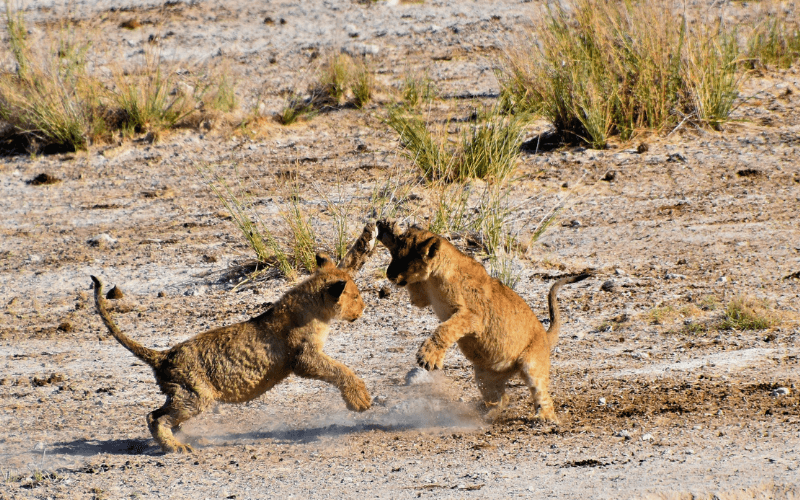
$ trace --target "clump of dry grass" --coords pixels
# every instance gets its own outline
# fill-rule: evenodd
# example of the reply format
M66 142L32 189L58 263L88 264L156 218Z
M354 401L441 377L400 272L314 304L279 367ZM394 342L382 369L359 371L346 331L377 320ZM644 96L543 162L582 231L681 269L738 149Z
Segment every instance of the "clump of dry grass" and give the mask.
M669 0L650 2L605 2L598 0L576 0L568 6L562 4L548 5L543 21L536 26L529 42L510 50L498 75L502 86L502 102L507 109L537 112L550 120L558 132L568 141L581 140L598 149L606 146L609 136L617 134L626 141L639 129L662 130L689 116L696 122L716 127L728 119L740 80L737 70L739 52L735 31L719 23L689 23Z
M168 69L157 50L145 52L144 63L135 68L116 72L112 82L105 81L88 71L87 54L92 42L87 36L78 33L73 24L65 23L32 46L22 13L13 9L9 1L5 2L7 44L16 66L15 71L0 71L0 118L10 126L11 133L23 139L29 149L60 150L82 150L95 143L111 140L117 130L129 134L133 132L155 132L188 123L186 118L207 106L222 112L231 112L237 106L233 82L226 74L213 81L198 77L189 82L179 79L176 73Z
M65 33L59 43L33 49L30 45L22 12L14 12L7 0L5 7L8 41L16 66L16 72L0 72L0 117L29 142L54 146L58 149L75 150L85 149L93 137L103 135L105 109L98 98L97 83L87 75L85 55L88 45L74 40L69 32Z
M184 83L179 86L174 72L165 69L157 52L145 52L143 64L135 71L119 72L115 78L115 89L111 92L113 102L123 114L123 128L128 132L144 132L171 128L197 109L198 101L194 86Z
M418 106L424 102L428 102L437 96L437 90L435 84L431 78L426 74L419 75L411 73L407 73L404 78L400 88L400 94L404 105L413 108Z
M716 328L722 330L761 330L768 329L780 323L780 319L774 312L767 301L763 300L758 300L751 297L739 296L730 301L727 305L722 317L716 325Z
M316 72L315 81L308 86L307 95L295 89L287 93L285 105L274 117L280 124L289 125L303 119L308 119L325 110L338 108L349 104L358 108L364 108L372 99L375 93L376 84L374 75L365 59L355 59L345 53L338 53L329 56Z
M779 2L766 0L755 5L753 16L756 20L756 24L750 27L749 31L745 31L746 41L746 53L750 68L765 68L771 66L779 68L788 68L800 58L800 15L797 10Z
M478 114L477 123L463 126L460 133L460 139L455 146L450 146L447 129L443 127L436 128L430 126L414 111L401 106L389 107L387 122L399 135L407 156L421 171L428 181L461 181L471 178L502 180L513 174L519 156L525 119L523 115L504 116L497 107Z

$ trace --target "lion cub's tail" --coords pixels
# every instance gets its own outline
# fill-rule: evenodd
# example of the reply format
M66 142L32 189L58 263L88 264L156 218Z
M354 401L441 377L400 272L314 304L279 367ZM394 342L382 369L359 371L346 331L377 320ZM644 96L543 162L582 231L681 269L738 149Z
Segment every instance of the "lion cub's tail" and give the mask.
M105 301L102 295L102 284L98 278L90 276L94 283L94 293L96 308L104 323L113 337L121 344L136 356L153 368L157 367L164 358L164 353L147 348L126 336L122 333L114 322L105 306Z
M566 277L557 281L552 286L548 295L548 301L550 320L550 325L547 331L547 335L548 343L551 349L554 347L558 339L559 331L561 322L560 319L560 313L557 302L557 294L560 288L564 285L581 281L591 276L591 273L585 273L579 275Z

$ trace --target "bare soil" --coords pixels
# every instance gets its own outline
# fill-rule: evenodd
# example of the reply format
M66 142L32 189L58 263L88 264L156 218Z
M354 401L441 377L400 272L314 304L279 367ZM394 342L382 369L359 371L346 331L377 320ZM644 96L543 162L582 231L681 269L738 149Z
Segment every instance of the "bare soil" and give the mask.
M438 324L431 310L412 309L403 290L379 298L389 254L382 248L356 279L368 307L359 322L334 327L325 350L364 378L375 406L361 415L348 412L334 387L293 377L252 403L222 406L187 423L182 434L198 451L191 456L163 455L148 434L144 416L164 402L147 367L107 336L91 302L90 273L121 289L123 298L111 302L120 328L150 348L166 348L204 330L255 316L292 285L273 271L243 284L253 254L204 179L205 168L232 181L242 179L268 226L282 238L288 235L280 214L291 194L285 172L297 173L302 208L311 215L321 249L333 249L330 200L351 203L351 236L372 216L370 198L388 183L406 183L412 195L401 212L424 224L436 199L400 152L396 134L383 123L384 108L406 71L426 70L441 91L430 112L436 120L463 119L496 100L499 88L492 72L506 42L525 30L542 4L505 1L361 5L347 2L239 2L237 7L178 1L131 9L118 2L76 2L71 11L37 1L27 11L34 38L61 18L75 19L104 40L93 50L98 66L131 63L156 34L165 55L185 66L228 64L246 109L260 96L264 115L280 111L286 89L304 90L321 56L335 49L366 52L382 86L375 101L362 111L345 105L286 128L264 118L234 129L222 122L171 132L152 144L144 136L74 154L5 156L0 163L0 498L728 498L797 498L800 494L800 107L798 70L761 71L747 79L734 118L720 131L701 130L690 124L598 151L575 146L536 151L536 136L548 130L546 123L532 123L511 195L530 230L558 201L571 197L555 223L517 259L518 291L544 321L547 290L555 277L593 267L596 277L561 290L560 301L566 322L553 357L552 391L561 425L543 425L535 421L525 386L511 385L512 404L495 423L483 419L470 364L453 348L441 373L407 384L417 347ZM766 301L782 322L768 330L744 331L694 328L718 322L725 304L738 296ZM132 18L141 24L135 31L119 27ZM458 234L453 241L482 258Z

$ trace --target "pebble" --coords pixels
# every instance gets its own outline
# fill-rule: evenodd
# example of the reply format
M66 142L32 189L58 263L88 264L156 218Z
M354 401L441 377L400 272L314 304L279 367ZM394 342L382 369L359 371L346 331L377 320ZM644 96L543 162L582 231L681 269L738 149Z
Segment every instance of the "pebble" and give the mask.
M118 241L106 233L102 233L88 240L88 245L95 247L104 247L108 245L113 245Z
M654 439L654 437L649 433L642 435L641 440L644 441L653 441Z
M791 392L789 388L785 387L781 387L774 389L771 393L771 395L776 397L789 395Z
M616 437L621 437L625 439L625 440L629 440L633 438L631 437L630 433L626 430L622 430L614 433L615 438Z
M681 279L685 279L686 277L685 275L674 273L666 273L664 277L667 280Z
M600 399L599 397L598 403L601 407L602 406L606 405L606 398L602 397Z
M368 55L378 55L380 51L380 46L373 44L367 44L359 43L357 44L351 44L347 46L343 49L348 55L355 57L362 57Z
M667 161L670 162L679 162L684 163L687 161L685 156L683 154L679 153L672 153L668 155Z
M200 296L205 295L206 291L207 293L207 288L204 286L198 286L198 287L188 290L183 294L186 296Z
M606 280L601 286L601 290L606 291L611 291L613 290L615 286L615 282L612 280Z
M716 280L716 283L719 284L723 284L727 282L728 280L726 276L722 276Z
M415 367L408 372L405 377L405 386L428 384L433 382L433 378L429 372L419 367Z

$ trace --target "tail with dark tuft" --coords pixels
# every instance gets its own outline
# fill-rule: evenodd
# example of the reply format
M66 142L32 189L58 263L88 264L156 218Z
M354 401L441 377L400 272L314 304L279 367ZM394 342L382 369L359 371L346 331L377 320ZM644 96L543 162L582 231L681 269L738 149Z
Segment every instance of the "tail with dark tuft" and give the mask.
M585 272L579 275L566 277L558 280L552 286L548 295L548 301L550 320L550 325L547 331L547 335L548 343L551 349L554 347L558 339L561 320L560 319L560 313L557 302L557 294L560 288L564 285L578 282L586 279L590 277L591 273Z
M155 369L164 358L164 353L147 348L126 336L122 333L114 322L105 306L105 300L102 295L102 284L98 278L90 276L94 283L94 293L96 308L105 325L113 337L121 344L136 356Z

